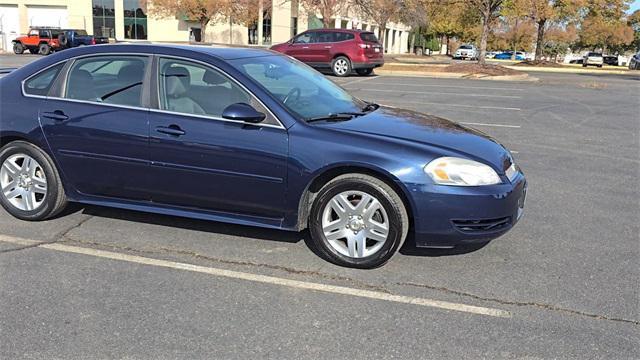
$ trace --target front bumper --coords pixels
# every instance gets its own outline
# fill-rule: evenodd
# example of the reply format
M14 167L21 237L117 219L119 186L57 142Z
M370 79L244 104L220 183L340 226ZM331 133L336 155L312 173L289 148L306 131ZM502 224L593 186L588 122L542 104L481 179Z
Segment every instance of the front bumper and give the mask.
M479 187L463 187L432 185L422 185L414 187L411 192L414 205L414 230L416 247L451 247L460 245L486 242L503 235L513 228L522 216L525 202L527 185L524 175L520 173L514 178L513 183Z

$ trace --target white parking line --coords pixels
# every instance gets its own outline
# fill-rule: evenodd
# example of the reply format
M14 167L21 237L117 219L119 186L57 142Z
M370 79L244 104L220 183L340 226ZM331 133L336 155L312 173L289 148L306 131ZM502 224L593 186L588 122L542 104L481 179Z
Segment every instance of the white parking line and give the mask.
M483 109L502 110L521 111L521 108L509 107L487 106L468 105L456 104L436 102L418 102L398 100L394 100L390 103L414 104L421 105L429 105L442 106L455 107L468 108ZM384 102L384 100L380 101L375 102Z
M524 91L524 89L518 88L512 88L490 87L467 86L453 85L447 85L425 84L417 84L395 83L375 83L374 85L378 85L385 86L389 85L396 86L419 87L425 87L446 88L450 88L473 89L488 90L509 91Z
M339 84L344 87L344 86L356 83L358 83L371 80L376 79L376 77L364 77L362 78L350 81L344 82L338 82L338 84Z
M396 295L381 292L295 280L229 270L150 258L82 247L72 246L56 243L39 243L35 241L6 235L0 235L0 241L27 246L32 246L61 252L78 254L145 265L195 272L221 277L255 282L323 292L392 302L437 308L441 309L495 317L510 318L512 313L503 310L429 299L424 298Z
M500 124L486 123L463 122L462 122L460 122L461 124L479 126L496 127L515 128L521 128L521 126L517 125Z
M366 88L362 89L358 88L351 88L347 90L356 91L381 92L390 92L399 94L402 93L415 94L438 95L468 96L469 97L487 97L500 98L521 99L521 96L503 95L481 94L458 93L452 92L435 92L417 91L397 90L375 89Z

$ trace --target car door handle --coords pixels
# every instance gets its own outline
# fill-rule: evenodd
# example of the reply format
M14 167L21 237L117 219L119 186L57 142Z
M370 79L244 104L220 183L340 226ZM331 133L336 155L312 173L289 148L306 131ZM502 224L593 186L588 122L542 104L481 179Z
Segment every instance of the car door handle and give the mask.
M56 110L52 112L43 112L41 116L47 118L52 119L58 121L64 121L69 119L69 118L63 111L59 110Z
M156 131L160 133L176 136L181 136L186 134L186 132L176 125L171 125L167 127L161 126L156 127Z
M303 46L302 49L307 49L310 47L308 46Z
M326 46L323 48L327 49L331 49L333 47L331 46Z

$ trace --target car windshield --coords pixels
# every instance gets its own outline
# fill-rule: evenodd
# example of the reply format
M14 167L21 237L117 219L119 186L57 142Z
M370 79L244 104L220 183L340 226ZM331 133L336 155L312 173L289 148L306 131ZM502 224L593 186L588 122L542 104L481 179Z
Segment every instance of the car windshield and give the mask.
M468 45L463 45L458 49L472 49L472 46Z
M359 113L367 104L353 96L318 72L298 61L289 57L278 55L271 56L244 58L228 61L231 65L258 83L292 113L305 120L324 117L344 113Z
M599 53L591 52L586 56L593 57L598 57L603 56Z

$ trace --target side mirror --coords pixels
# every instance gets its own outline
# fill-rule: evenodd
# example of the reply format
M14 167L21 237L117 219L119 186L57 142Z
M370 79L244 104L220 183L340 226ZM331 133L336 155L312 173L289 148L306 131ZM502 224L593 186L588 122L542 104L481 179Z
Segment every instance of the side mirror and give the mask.
M259 123L263 121L266 117L266 115L254 109L251 105L244 103L237 103L230 105L223 110L222 117L225 119L248 122L249 123Z

